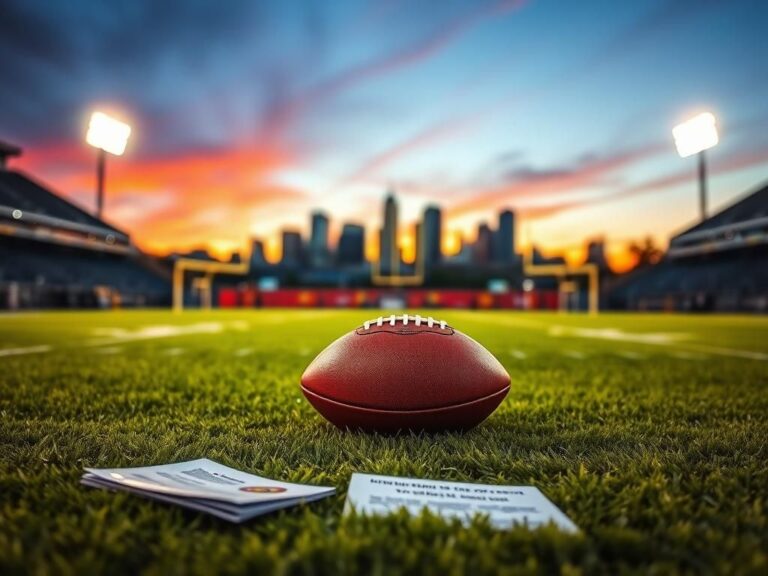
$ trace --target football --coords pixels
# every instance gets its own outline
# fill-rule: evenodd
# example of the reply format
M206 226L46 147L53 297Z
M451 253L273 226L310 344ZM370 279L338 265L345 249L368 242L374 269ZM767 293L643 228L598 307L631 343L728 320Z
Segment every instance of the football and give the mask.
M495 410L510 390L510 377L496 358L484 347L445 322L416 315L378 317L367 322L333 342L314 359L302 375L301 388L307 399L321 415L339 428L381 432L467 430L479 424Z

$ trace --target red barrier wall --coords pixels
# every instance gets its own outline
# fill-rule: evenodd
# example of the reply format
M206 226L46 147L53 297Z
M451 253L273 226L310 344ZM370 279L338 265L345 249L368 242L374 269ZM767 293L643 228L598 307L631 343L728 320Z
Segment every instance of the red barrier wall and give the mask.
M438 308L485 309L558 309L558 296L556 291L511 292L496 294L481 290L465 290L455 289L437 290L417 289L398 291L378 289L286 289L262 292L252 288L221 288L218 293L218 305L223 308L242 307L308 307L349 308L378 307L383 296L393 296L402 297L408 309Z

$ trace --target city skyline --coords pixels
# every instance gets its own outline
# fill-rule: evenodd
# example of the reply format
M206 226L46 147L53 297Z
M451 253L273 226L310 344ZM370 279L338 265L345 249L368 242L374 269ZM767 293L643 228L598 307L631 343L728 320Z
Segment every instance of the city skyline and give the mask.
M608 238L608 259L619 270L631 263L627 245L648 235L664 247L669 236L697 219L695 162L678 158L670 129L699 109L715 113L722 141L710 154L710 209L714 211L765 181L768 159L766 77L755 72L768 55L761 28L768 6L754 0L654 0L638 3L459 0L442 4L438 14L424 5L393 2L276 3L185 3L158 14L155 3L140 0L125 8L76 1L61 5L38 2L9 1L0 28L0 44L5 55L0 70L15 82L3 93L0 138L23 147L26 154L12 163L83 207L94 209L95 157L84 141L86 118L94 108L111 112L134 127L126 154L107 166L106 219L129 232L140 247L159 254L203 246L222 259L235 249L244 253L252 236L263 238L266 258L278 258L283 227L309 234L308 213L315 208L333 216L327 236L337 243L343 221L366 222L389 185L399 192L403 229L397 235L406 252L414 249L412 226L429 204L442 206L442 249L451 254L502 207L512 207L523 224L519 240L524 248L531 240L548 253L564 252L572 262L583 258L585 241L596 236ZM366 254L375 257L376 235L367 234ZM138 44L129 34L154 22Z
M255 237L251 239L250 254L232 253L231 258L249 257L253 267L268 265L313 268L330 268L347 265L355 266L377 262L379 274L386 276L401 273L401 266L414 265L420 257L426 270L445 262L462 262L462 251L470 250L467 262L481 265L490 263L517 264L520 255L517 251L515 219L515 212L507 208L498 212L498 225L495 229L486 222L480 222L475 240L466 241L462 239L457 250L447 251L443 249L442 231L442 209L433 204L427 206L422 215L422 219L411 226L413 242L403 244L394 232L398 225L399 205L394 190L389 190L385 195L382 207L384 225L379 228L373 227L372 234L366 234L366 225L356 222L340 222L342 233L334 243L328 235L329 226L333 220L321 210L313 210L310 214L309 233L306 238L297 229L287 228L280 230L281 242L279 256L266 259L263 239ZM378 236L380 245L386 245L385 250L378 250L374 259L366 256L366 237Z

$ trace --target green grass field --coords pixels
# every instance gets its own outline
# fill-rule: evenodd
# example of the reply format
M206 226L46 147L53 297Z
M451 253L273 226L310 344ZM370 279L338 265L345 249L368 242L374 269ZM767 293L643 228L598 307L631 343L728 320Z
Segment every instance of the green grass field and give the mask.
M377 313L362 311L254 311L172 314L167 312L45 313L0 317L0 573L200 573L355 574L660 573L768 573L768 318L631 315L575 316L456 311L431 312L483 343L511 373L512 390L497 412L478 428L466 434L378 436L339 431L324 421L301 396L298 379L306 365L329 342ZM205 457L251 472L288 481L335 485L336 497L237 526L134 496L84 488L78 482L82 468L149 465ZM341 516L348 481L353 471L487 483L536 485L583 530L578 536L559 533L556 529L495 531L481 518L467 529L430 516L371 518Z

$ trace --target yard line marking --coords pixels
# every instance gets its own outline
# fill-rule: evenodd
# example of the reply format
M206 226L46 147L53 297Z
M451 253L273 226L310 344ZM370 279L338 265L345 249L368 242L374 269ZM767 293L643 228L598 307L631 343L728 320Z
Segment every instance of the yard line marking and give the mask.
M667 332L630 333L616 328L587 328L569 327L556 325L549 328L549 334L554 337L567 336L572 336L617 341L633 342L646 344L667 345L689 338L689 334L685 333Z
M697 354L684 351L673 351L668 353L673 357L680 359L689 360L699 360L705 358L701 354Z
M630 351L619 351L615 354L624 358L632 360L638 360L646 358L644 355L634 352Z
M585 354L581 352L573 350L566 350L561 353L565 356L573 359L582 360L585 358Z
M12 348L0 349L0 357L3 357L20 355L49 352L52 348L48 345L40 345L36 346L17 348Z
M713 346L702 344L696 344L692 343L685 346L689 349L707 353L757 360L768 361L768 353L759 352L750 350L744 350Z
M253 353L253 348L242 348L235 351L235 356L242 357L247 356Z
M520 350L510 350L509 353L512 357L518 360L523 360L527 358L527 354L524 352Z
M570 336L632 342L649 345L663 346L677 349L683 351L696 352L764 361L768 360L768 353L751 350L745 350L714 346L687 341L682 341L690 338L690 334L679 332L647 333L628 333L612 328L597 329L583 328L575 328L560 326L552 326L549 331L550 336Z
M216 334L222 332L224 328L220 322L205 322L181 326L165 325L157 325L145 326L132 331L120 328L98 328L93 331L95 335L104 337L89 341L89 345L96 346L126 342L199 334Z
M109 355L116 354L122 351L122 347L116 346L110 347L103 347L95 349L94 352L100 354Z
M250 328L250 324L245 321L236 320L238 321L233 321L228 324L233 330L242 331L248 331Z
M178 356L184 353L186 349L179 347L173 347L175 348L170 348L166 349L163 353L168 356Z

